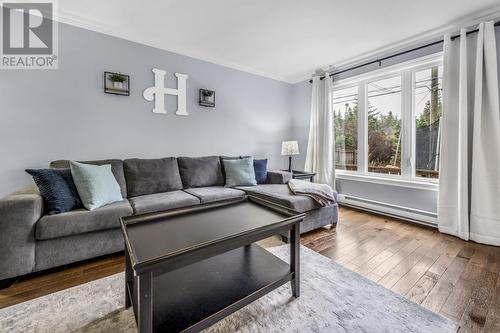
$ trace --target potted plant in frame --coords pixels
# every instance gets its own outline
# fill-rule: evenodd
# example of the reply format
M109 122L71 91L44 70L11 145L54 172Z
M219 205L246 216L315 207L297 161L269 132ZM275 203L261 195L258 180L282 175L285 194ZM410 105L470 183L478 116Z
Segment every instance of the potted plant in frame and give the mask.
M199 98L199 105L203 106L214 107L215 107L215 91L213 91L206 89L200 89Z
M213 94L215 92L208 90L204 90L203 89L202 94L204 98L204 100L210 100L210 98Z
M113 86L114 89L121 90L125 89L124 84L124 83L127 79L126 76L120 73L113 73L109 75L108 79L112 82Z

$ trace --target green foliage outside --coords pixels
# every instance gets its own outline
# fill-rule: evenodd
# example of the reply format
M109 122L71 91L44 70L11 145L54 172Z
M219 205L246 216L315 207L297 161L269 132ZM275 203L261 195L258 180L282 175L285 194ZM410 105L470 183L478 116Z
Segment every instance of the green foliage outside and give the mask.
M368 107L368 132L369 160L370 166L387 166L391 165L400 166L401 152L401 143L398 151L398 142L401 129L401 119L391 111L386 114L382 114L378 109L369 104ZM358 124L358 109L356 104L353 106L346 104L343 111L337 107L334 116L335 146L336 150L357 151L358 141L357 128ZM430 124L439 121L442 111L442 105L440 97L437 101L437 107L431 109L431 101L427 101L422 112L416 119L416 129L429 127ZM395 160L396 152L397 150L397 156Z
M341 112L339 109L336 113L334 110L334 117L335 145L337 149L356 150L357 148L357 144L358 140L357 133L357 104L353 108L347 105L345 112Z
M373 106L368 105L368 134L369 156L370 165L375 166L384 166L393 164L396 153L401 127L401 122L399 117L390 111L386 114L383 114ZM346 105L344 113L339 110L334 113L335 131L335 141L336 149L351 151L356 151L358 142L357 127L357 113L358 115L357 105L352 106ZM395 165L399 165L400 155L401 155L399 150Z
M430 101L427 101L424 107L424 109L420 116L416 118L416 127L419 128L423 128L427 127L440 119L442 112L442 104L440 98L437 103L437 107L432 113L432 119L431 116L431 105Z

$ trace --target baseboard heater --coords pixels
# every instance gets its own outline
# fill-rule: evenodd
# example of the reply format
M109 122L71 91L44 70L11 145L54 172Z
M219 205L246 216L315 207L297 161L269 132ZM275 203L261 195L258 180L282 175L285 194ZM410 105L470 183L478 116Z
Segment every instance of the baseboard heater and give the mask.
M437 214L432 212L391 204L344 194L339 194L338 199L339 204L372 212L409 221L415 223L421 224L434 227L437 227Z

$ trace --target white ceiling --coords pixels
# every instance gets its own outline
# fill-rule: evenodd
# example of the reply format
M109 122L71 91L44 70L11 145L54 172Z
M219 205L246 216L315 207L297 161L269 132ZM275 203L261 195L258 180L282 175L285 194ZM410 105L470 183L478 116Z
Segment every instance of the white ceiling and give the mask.
M500 9L498 0L277 0L105 0L61 0L58 4L61 21L197 58L253 73L292 83L307 79L316 69L329 65L343 65L357 58L378 52L385 48L423 39L461 26L493 13L497 15Z

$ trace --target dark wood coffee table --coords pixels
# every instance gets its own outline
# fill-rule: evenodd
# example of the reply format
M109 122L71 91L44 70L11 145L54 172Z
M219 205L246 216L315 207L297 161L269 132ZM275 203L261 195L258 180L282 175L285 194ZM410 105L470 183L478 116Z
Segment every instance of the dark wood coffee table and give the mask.
M271 291L290 281L293 295L297 298L300 294L299 271L299 245L300 223L305 215L257 198L250 197L223 203L201 205L162 213L128 217L120 219L125 240L126 279L126 308L133 306L139 332L196 332L206 328ZM291 232L290 264L286 263L253 242L287 231Z

